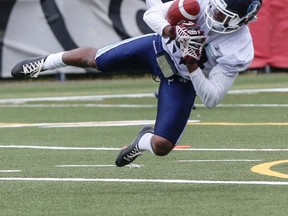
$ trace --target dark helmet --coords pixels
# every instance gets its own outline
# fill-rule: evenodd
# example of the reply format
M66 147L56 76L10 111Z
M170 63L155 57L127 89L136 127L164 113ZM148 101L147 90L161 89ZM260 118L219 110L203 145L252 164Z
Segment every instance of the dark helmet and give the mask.
M210 0L210 2L206 8L206 23L209 28L214 31L220 33L230 33L239 30L242 26L247 24L252 21L256 20L257 18L256 16L262 4L262 0Z

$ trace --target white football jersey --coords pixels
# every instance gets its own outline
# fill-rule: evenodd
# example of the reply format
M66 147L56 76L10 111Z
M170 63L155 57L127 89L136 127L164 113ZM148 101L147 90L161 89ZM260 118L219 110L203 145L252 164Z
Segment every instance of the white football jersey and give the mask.
M157 5L163 4L161 0L146 0L146 4L147 8L149 8L153 7Z
M252 61L254 56L254 50L251 35L248 27L244 26L237 31L229 34L223 34L212 32L207 26L205 22L205 10L210 0L199 0L200 8L200 16L197 22L201 30L205 32L206 40L202 58L198 64L201 68L194 72L189 74L187 67L184 65L179 63L182 56L181 50L176 45L175 41L167 44L168 39L163 37L162 41L163 47L173 60L176 68L181 76L186 79L191 79L195 89L204 104L209 107L212 107L218 104L233 84L235 79L240 71L246 70ZM152 30L161 35L165 26L169 25L166 19L168 10L173 1L157 5L147 10L144 16L145 22L149 25Z

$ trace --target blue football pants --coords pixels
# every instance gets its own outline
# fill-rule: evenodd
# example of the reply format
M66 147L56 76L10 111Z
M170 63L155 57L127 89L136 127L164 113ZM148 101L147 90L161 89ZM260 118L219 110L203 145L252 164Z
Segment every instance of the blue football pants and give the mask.
M155 134L165 138L176 145L187 123L195 100L196 94L191 81L175 76L168 79L164 78L156 60L157 54L164 52L160 36L156 34L149 34L146 35L125 40L98 50L96 57L96 63L99 70L103 72L132 71L130 70L143 71L151 71L154 76L158 76L160 79L160 83L158 93L158 102L156 122L154 130Z

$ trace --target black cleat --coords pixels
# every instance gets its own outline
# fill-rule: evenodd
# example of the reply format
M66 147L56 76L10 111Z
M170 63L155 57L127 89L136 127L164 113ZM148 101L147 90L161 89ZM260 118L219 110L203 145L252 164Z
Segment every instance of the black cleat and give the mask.
M142 154L142 152L139 148L138 145L139 141L144 134L149 133L154 133L154 131L152 127L145 127L141 129L141 130L138 134L137 138L128 146L127 147L122 149L117 157L115 162L116 166L121 167L126 165L130 163L136 159L136 158Z
M37 57L24 60L20 62L14 66L11 72L11 75L15 78L37 78L40 72L45 70L43 69L45 58L46 60L47 56L40 56L42 57Z

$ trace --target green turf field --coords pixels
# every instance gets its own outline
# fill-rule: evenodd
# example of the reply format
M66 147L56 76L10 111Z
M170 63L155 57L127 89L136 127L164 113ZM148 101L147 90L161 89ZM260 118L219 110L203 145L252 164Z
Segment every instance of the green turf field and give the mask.
M32 80L17 82L0 82L0 216L23 215L31 216L45 215L62 216L97 215L101 216L140 215L219 216L241 215L254 216L288 215L288 183L288 74L261 75L247 74L239 77L233 88L218 107L211 109L204 108L198 98L185 132L179 145L189 147L179 150L175 150L166 157L156 157L146 152L130 166L119 168L113 165L120 148L128 144L133 140L143 124L151 124L155 120L157 99L153 96L159 84L148 78L57 82L51 81Z

